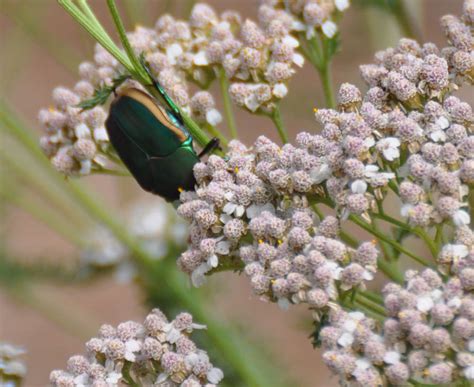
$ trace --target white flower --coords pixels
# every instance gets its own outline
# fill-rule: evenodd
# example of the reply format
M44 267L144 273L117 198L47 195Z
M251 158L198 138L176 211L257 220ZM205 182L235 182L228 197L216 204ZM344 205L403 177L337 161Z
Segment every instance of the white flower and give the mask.
M215 126L222 122L222 116L218 110L214 108L206 112L206 120L210 125Z
M166 48L166 54L170 65L174 65L177 63L176 60L179 56L183 54L183 50L180 44L176 43L172 44Z
M337 31L337 25L333 22L329 20L327 20L327 21L323 23L322 28L323 33L329 38L333 38Z
M396 351L387 351L385 354L383 359L385 363L390 364L395 364L399 362L400 360L400 353Z
M224 376L223 372L219 368L213 367L207 374L207 378L209 382L213 384L217 384L222 380Z
M444 142L446 139L446 135L444 131L442 130L433 130L429 135L430 138L435 142Z
M198 66L205 66L209 64L209 62L205 51L199 51L198 53L194 55L193 59L193 63Z
M199 266L192 272L191 277L191 281L193 285L193 286L198 287L202 286L205 282L206 281L205 274L211 270L213 268L206 262Z
M330 168L327 164L323 164L318 167L314 168L310 171L310 176L313 182L313 183L318 184L322 183L324 181L330 176L332 172Z
M417 298L417 309L422 312L425 313L431 310L434 305L433 299L428 295L422 295Z
M125 353L124 358L129 361L133 362L137 359L136 358L135 352L139 352L141 349L141 344L138 340L131 339L125 342Z
M353 333L345 332L338 338L337 343L343 347L347 347L351 345L354 341L354 336L351 334Z
M349 6L350 5L349 0L335 0L335 5L338 10L342 12L342 11L346 10Z
M469 213L463 210L459 210L455 212L452 218L455 225L459 227L465 225L469 225L471 221Z
M401 143L399 139L394 137L387 137L378 141L377 145L377 149L382 152L385 159L389 161L392 161L400 157L400 153L399 148Z
M359 179L352 182L350 187L352 192L354 193L363 194L367 191L367 183L364 181Z
M261 205L254 204L250 205L246 210L246 214L247 218L251 219L256 217L260 215L262 212L267 211L273 214L275 213L275 209L272 203L266 203Z
M299 67L303 67L305 61L303 55L299 54L300 53L295 53L292 58L293 63Z
M292 47L293 48L297 48L299 45L299 40L290 35L286 35L282 40L282 43L286 45L286 44ZM303 29L304 31L304 27L302 27Z
M223 212L229 216L233 214L237 217L242 217L242 216L245 212L245 207L234 202L235 196L236 195L232 192L227 192L224 196L228 201L228 202L223 208Z
M287 297L281 297L279 299L278 297L277 303L278 307L282 310L288 310L291 304Z
M119 382L122 377L122 374L119 372L112 371L107 374L106 380L105 380L107 384L113 386L118 385Z
M92 164L91 160L82 160L80 163L81 167L79 173L82 175L86 175L90 174L92 166Z
M465 377L469 380L474 380L474 365L469 365L471 366L466 367L463 372Z
M288 89L286 85L282 83L278 83L273 86L272 92L274 96L281 99L281 98L285 97L288 92Z
M93 134L94 138L97 142L103 141L104 142L108 142L109 140L108 134L105 128L106 127L97 127L99 128L94 128Z
M89 138L91 134L90 130L85 123L81 123L74 128L75 135L78 139L81 138Z
M435 123L437 126L443 130L448 128L450 126L450 122L449 121L445 116L442 116L438 118Z

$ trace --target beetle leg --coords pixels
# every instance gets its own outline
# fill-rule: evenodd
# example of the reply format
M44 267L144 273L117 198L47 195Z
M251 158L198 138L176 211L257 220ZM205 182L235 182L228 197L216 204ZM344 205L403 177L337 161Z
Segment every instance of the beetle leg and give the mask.
M214 149L219 148L220 142L221 141L217 138L215 137L211 139L198 155L198 158L200 158L205 155L212 152Z

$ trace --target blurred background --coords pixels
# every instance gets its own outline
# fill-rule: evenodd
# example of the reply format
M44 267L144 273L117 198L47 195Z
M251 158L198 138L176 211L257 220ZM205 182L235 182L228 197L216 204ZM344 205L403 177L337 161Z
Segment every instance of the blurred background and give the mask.
M117 324L126 320L142 320L152 304L175 302L158 280L153 284L153 276L142 282L133 280L124 266L121 271L101 270L77 273L78 266L85 253L70 241L79 236L95 235L96 223L81 216L82 208L77 209L73 218L68 209L67 199L61 207L54 199L62 183L67 188L70 182L56 180L54 188L46 172L36 172L37 162L26 154L16 142L2 130L0 149L1 196L0 201L1 230L0 235L0 340L24 346L27 350L26 359L28 370L25 386L46 385L51 369L64 368L67 357L83 351L83 343L96 333L101 323ZM72 87L78 78L77 67L79 63L92 57L94 42L53 0L0 0L0 96L26 125L32 135L38 138L40 133L37 117L39 109L50 105L52 89L57 86ZM337 384L323 365L318 352L313 349L309 336L311 332L311 316L305 308L292 308L291 313L280 310L276 305L263 303L253 296L246 279L229 272L216 275L197 293L207 309L224 327L230 326L251 345L259 348L258 356L271 359L271 365L288 376L287 385L310 386L332 386ZM385 0L358 0L345 12L341 25L342 51L335 57L333 69L335 87L345 81L363 87L357 65L371 62L375 51L395 44L404 33L394 17L384 6ZM289 96L282 103L282 113L291 138L300 130L317 131L312 112L314 107L322 106L323 97L316 72L307 64L291 81ZM154 206L161 199L148 196L131 178L107 176L93 176L81 179L80 184L123 223L130 203L144 200ZM414 23L413 33L424 42L428 40L443 46L444 38L438 25L439 17L447 13L460 14L461 0L406 0L410 17ZM168 12L178 18L186 18L194 2L186 0L125 0L117 2L128 30L139 24L150 27L162 13ZM234 107L242 141L249 143L261 134L277 139L270 120L252 116ZM210 0L210 4L219 12L234 8L244 17L256 18L258 0ZM110 33L114 31L104 0L91 1L91 5ZM194 292L187 280L180 277L181 284L190 292ZM44 219L53 217L59 221L54 225ZM39 193L49 192L49 203ZM166 305L172 314L174 305ZM155 298L150 300L151 287ZM224 367L219 359L212 360Z

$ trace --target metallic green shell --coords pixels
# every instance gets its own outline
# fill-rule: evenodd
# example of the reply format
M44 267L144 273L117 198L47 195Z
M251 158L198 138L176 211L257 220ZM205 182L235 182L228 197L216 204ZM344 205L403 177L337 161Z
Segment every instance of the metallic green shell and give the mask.
M158 105L150 95L136 89L128 89L118 96L111 106L106 125L110 140L121 159L143 189L163 197L169 201L178 200L180 190L194 190L195 180L193 174L193 166L200 160L193 149L192 138L175 112L170 109L165 109Z

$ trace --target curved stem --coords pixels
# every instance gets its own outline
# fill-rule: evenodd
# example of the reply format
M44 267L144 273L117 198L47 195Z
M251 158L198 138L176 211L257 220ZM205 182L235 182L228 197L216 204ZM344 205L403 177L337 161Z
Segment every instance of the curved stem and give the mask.
M227 79L223 68L219 68L218 73L219 82L224 105L224 110L226 118L227 125L230 131L231 138L236 139L238 135L234 116L232 108L232 105L228 90L229 84Z
M270 116L277 129L278 132L281 139L284 144L288 142L288 135L286 130L283 124L280 110L278 106L276 106Z
M390 245L401 252L410 257L424 266L429 267L433 267L432 263L418 256L402 246L402 245L391 239L387 237L381 232L373 227L368 223L363 220L357 216L351 214L349 217L350 220L358 225L362 228L378 238L383 241Z
M334 92L332 82L331 68L329 63L326 63L323 67L320 72L320 76L323 88L327 108L333 108L336 106Z

